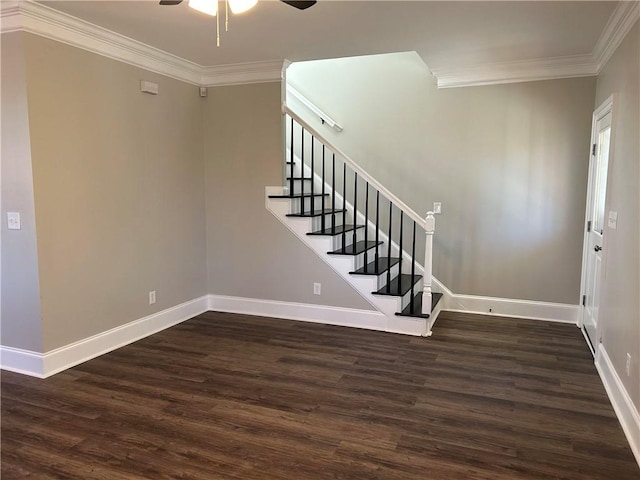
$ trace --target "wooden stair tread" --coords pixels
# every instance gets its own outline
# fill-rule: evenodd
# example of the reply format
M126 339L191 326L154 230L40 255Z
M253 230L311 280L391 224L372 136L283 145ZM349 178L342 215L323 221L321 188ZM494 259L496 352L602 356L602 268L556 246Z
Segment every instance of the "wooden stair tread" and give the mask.
M309 193L302 194L300 193L296 193L294 194L285 194L269 195L268 198L280 199L295 198L310 198L313 196ZM327 193L324 194L320 193L315 193L314 192L313 197L320 197L324 196L327 197L330 195Z
M390 268L399 263L400 259L393 257L392 258L386 257L379 257L377 261L375 260L360 268L354 271L350 272L350 274L361 275L379 275L385 272Z
M340 235L344 232L349 232L355 229L363 228L365 225L358 225L356 226L348 224L346 225L341 225L335 226L332 231L332 227L326 227L325 229L307 233L307 235L328 236Z
M401 312L396 313L396 315L401 316L406 316L422 318L429 318L429 315L421 314L422 302L422 297L423 293L420 292L414 296L414 312L416 313L411 313L411 306L410 304ZM443 293L433 292L432 295L432 311L434 310L437 304L443 296Z
M392 279L388 286L386 285L377 291L371 293L375 294L395 296L402 296L409 292L413 287L423 276L415 275L412 283L412 276L409 274L401 274Z
M375 247L383 243L381 242L370 241L366 242L362 241L359 241L354 244L352 244L334 251L327 252L328 254L339 255L357 255L363 253L367 250Z
M315 217L328 214L337 213L342 213L347 211L344 209L333 210L329 209L321 209L319 210L311 211L295 213L291 213L286 215L288 217Z

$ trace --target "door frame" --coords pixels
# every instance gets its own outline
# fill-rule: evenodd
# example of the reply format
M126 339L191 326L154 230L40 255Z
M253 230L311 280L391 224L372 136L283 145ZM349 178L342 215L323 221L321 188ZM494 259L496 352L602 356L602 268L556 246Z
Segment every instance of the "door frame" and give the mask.
M611 122L611 132L609 148L609 158L607 172L607 190L605 198L605 212L609 209L609 185L611 177L611 168L613 161L613 151L615 134L615 124L614 120L615 116L616 94L612 94L595 109L592 116L591 139L589 153L587 194L585 205L585 213L583 225L583 245L579 305L580 309L579 311L578 326L585 337L586 342L595 357L597 356L598 346L601 341L601 323L600 318L597 319L596 326L596 337L592 346L584 331L583 324L585 309L583 303L586 287L586 280L589 250L588 223L593 206L594 197L593 192L595 181L593 163L595 160L595 155L593 155L593 146L597 143L598 137L597 122L609 113L612 115ZM603 235L602 269L601 274L603 273L606 267L606 260L607 252L605 235ZM605 222L608 217L605 213Z

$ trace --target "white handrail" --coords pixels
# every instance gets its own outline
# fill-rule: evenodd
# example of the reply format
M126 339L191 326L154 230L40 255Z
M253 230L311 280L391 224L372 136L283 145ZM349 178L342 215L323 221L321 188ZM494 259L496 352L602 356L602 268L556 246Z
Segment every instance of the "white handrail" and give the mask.
M422 228L426 230L426 226L425 219L421 217L413 210L360 167L347 155L334 145L305 121L285 104L282 104L282 113L287 114L295 120L308 131L312 133L314 137L318 139L336 154L342 158L344 162L348 164L359 176L363 178L379 191L389 200L399 208Z
M303 94L290 84L286 84L286 92L296 99L307 108L320 118L323 123L334 129L340 133L344 128L328 115L320 109L313 103Z

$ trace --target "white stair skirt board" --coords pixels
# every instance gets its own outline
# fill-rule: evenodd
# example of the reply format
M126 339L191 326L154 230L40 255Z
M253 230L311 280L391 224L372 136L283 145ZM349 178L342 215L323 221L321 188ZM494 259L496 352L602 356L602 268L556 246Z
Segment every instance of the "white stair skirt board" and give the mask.
M265 201L266 207L272 214L348 283L369 303L386 317L386 324L378 330L420 336L427 335L428 329L427 320L420 318L396 316L396 312L401 312L401 301L400 297L373 295L372 292L378 289L376 276L351 275L349 272L354 270L353 256L327 255L327 252L333 250L333 242L331 237L306 235L312 231L312 219L301 217L286 217L290 210L290 200L286 198L271 199L269 195L283 195L284 187L265 187Z
M603 345L599 343L596 357L595 364L609 398L639 466L640 466L640 414L632 401L612 363Z
M146 337L208 311L208 298L206 295L175 306L87 338L56 349L43 354L4 346L0 346L0 369L11 371L41 378L45 378L101 355Z
M215 311L278 318L366 329L373 330L385 330L387 323L385 315L377 311L318 305L230 296L218 295L209 295L209 310Z

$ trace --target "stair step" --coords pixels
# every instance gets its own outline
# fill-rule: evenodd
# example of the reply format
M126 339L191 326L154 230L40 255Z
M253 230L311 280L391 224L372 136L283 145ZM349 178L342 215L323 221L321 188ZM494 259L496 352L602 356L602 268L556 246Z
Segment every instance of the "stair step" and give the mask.
M373 241L367 241L369 242L360 241L356 242L356 243L334 251L327 252L328 254L341 255L357 255L364 252L369 249L376 247L378 245L382 244L382 242L375 243L377 242Z
M422 297L423 293L420 292L414 296L414 305L413 314L411 311L411 304L407 305L403 311L395 314L401 316L406 316L424 318L429 318L429 315L421 314L422 304ZM437 304L443 295L442 293L432 292L432 311L434 310Z
M279 199L288 198L293 198L297 199L302 198L311 198L312 195L309 193L310 194L305 193L304 195L300 193L296 193L292 194L285 194L273 195L269 195L269 198L281 198ZM323 194L321 193L317 193L312 196L316 197L320 197L324 196L327 197L330 195L327 193Z
M349 273L351 274L362 275L379 275L385 272L390 268L399 263L400 259L399 258L379 257L377 261L371 262L359 269Z
M287 217L316 217L329 214L346 212L346 209L339 209L335 210L327 209L322 209L318 210L294 213L287 214Z
M303 178L294 176L293 179L294 180L300 180L311 181L312 179L312 177L305 177ZM292 177L288 177L290 176L286 177L286 180L289 181L293 178Z
M324 230L320 230L308 233L306 235L316 235L321 236L319 235L329 236L340 235L340 234L352 231L355 229L363 228L365 225L358 225L354 227L354 225L336 225L333 229L330 226L325 228Z
M371 293L375 294L395 296L403 296L410 291L413 287L423 276L417 275L414 277L414 281L412 284L412 278L410 274L402 274L392 279L389 285L386 285L379 290Z

